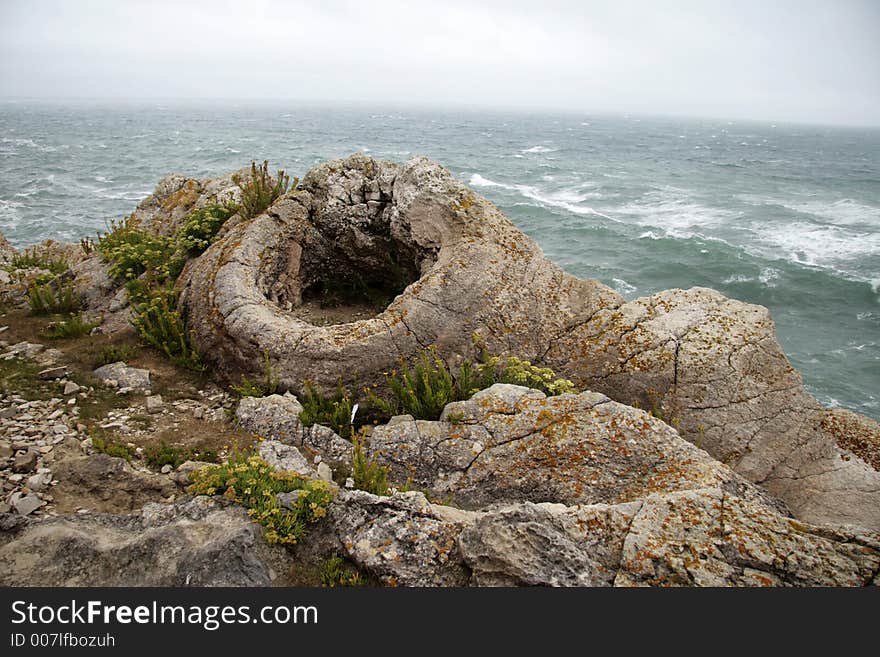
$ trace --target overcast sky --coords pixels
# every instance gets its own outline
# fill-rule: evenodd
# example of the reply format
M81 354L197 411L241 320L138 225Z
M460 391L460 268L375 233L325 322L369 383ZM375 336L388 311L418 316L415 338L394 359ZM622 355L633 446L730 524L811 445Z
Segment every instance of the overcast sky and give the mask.
M0 0L0 98L46 98L203 99L341 101L378 105L406 103L570 110L584 113L613 111L852 124L880 125L880 0L834 0L827 2L764 0L629 2L625 0L505 0L501 2L324 0L309 2L258 0L132 0Z

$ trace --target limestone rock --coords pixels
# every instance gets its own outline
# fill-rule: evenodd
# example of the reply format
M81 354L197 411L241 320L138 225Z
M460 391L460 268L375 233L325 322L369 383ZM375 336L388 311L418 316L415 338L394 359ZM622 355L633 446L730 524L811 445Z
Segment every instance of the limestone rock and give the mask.
M381 373L396 366L398 357L413 355L422 345L436 344L442 354L472 353L472 333L481 332L491 352L510 348L509 336L516 335L518 354L528 358L543 353L544 345L569 325L584 320L584 310L621 301L617 294L596 282L576 280L545 259L540 249L485 199L480 198L437 164L420 157L401 165L356 155L317 166L305 176L298 190L277 201L265 214L234 226L183 273L181 305L200 351L233 380L241 374L261 376L266 352L282 387L298 392L307 377L328 390L339 380L360 385L384 381ZM386 294L391 303L370 313L375 316L338 323L310 322L307 310L328 286L357 289L359 283Z
M19 527L14 534L0 532L0 585L9 586L262 586L285 582L278 577L286 571L288 558L283 548L267 545L262 536L262 528L250 521L244 509L199 497L171 505L148 505L138 515L126 516L83 514L53 518Z
M823 408L804 389L800 376L787 360L775 337L773 323L766 308L731 300L713 290L696 288L689 290L670 290L612 308L598 309L594 315L551 343L542 361L580 386L604 393L615 400L652 410L678 425L680 433L744 476L783 500L799 518L818 523L826 522L880 529L880 472L841 447L823 420Z
M148 413L153 414L161 412L164 407L163 399L162 399L161 395L152 395L146 398L146 409Z
M318 478L318 474L310 464L295 447L272 440L259 442L258 453L268 464L277 470L293 472L302 476L314 479Z
M14 493L10 499L10 503L13 509L22 516L25 516L30 514L42 506L44 503L37 495L31 494L26 495L19 493Z
M473 585L626 586L858 586L877 584L874 577L880 564L880 535L841 532L788 519L762 506L717 489L702 489L651 495L634 502L569 507L556 504L521 504L486 512L462 532L459 541L461 556L473 573Z
M347 556L361 568L365 569L389 584L408 586L461 586L468 582L469 576L458 551L457 538L463 526L473 521L474 514L428 503L423 494L417 492L399 493L389 497L380 497L361 491L343 491L328 509L328 519L325 527L329 527L336 544L336 551Z
M243 397L240 401L236 410L236 417L241 427L246 430L265 438L291 444L302 444L302 426L298 416L303 409L295 396L288 394L282 395L274 394L264 397Z
M352 444L340 437L328 427L317 425L306 427L302 426L299 416L303 409L296 397L288 392L283 395L271 395L264 397L245 397L241 399L236 410L236 417L241 427L246 430L265 438L298 447L307 454L318 454L333 468L351 469Z
M16 473L27 473L32 471L37 467L38 455L37 451L34 449L27 449L29 450L15 456L12 469Z
M127 366L125 362L120 361L114 363L102 366L94 370L94 375L103 381L108 382L115 381L118 388L123 389L127 388L142 392L151 390L150 373L148 370Z
M102 454L96 454L89 456L70 458L53 464L53 472L59 483L54 489L59 512L72 512L81 506L96 511L115 513L129 513L138 509L148 502L157 502L178 493L177 487L168 478L136 469L123 459Z
M415 487L429 490L441 498L451 494L456 502L472 509L499 502L530 501L572 504L619 503L642 498L652 493L716 487L734 491L785 514L785 508L678 435L672 428L645 412L610 400L602 394L587 392L546 398L540 391L498 383L465 401L448 404L438 422L403 420L374 428L368 449L377 458L391 466L393 481L411 480Z

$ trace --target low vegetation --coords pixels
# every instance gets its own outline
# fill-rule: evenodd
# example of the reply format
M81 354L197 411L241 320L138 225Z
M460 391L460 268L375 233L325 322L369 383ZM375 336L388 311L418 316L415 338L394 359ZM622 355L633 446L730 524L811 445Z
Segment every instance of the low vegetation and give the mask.
M68 262L62 257L54 257L45 250L41 250L37 247L32 247L14 255L6 269L8 270L31 269L42 269L47 270L54 275L61 275L69 269Z
M130 462L134 457L134 452L127 444L106 437L98 433L94 433L91 437L93 449L98 452L106 454L113 457L120 457Z
M100 325L100 321L85 321L81 313L71 314L68 319L50 323L42 332L41 334L48 339L67 339L83 337L90 334L93 329Z
M304 409L299 416L303 425L307 427L317 424L328 426L343 438L350 439L353 433L354 407L350 392L339 382L333 393L328 395L312 382L305 381L299 400Z
M266 540L271 543L295 544L303 538L311 525L326 515L326 510L333 497L330 485L323 481L307 479L290 472L276 472L262 459L254 454L236 453L225 464L206 467L193 473L193 483L187 490L193 494L220 495L229 500L245 506L252 519L264 526ZM296 493L287 508L283 507L277 497L279 493Z
M232 177L235 184L239 186L241 193L240 212L245 219L255 217L262 213L276 200L285 194L291 186L289 176L282 170L278 170L273 178L269 172L268 159L259 166L252 161L250 176L244 178L238 175ZM298 181L295 177L291 188L296 189Z
M122 343L114 345L104 345L93 362L94 368L100 367L107 364L118 362L127 362L137 357L138 353L138 348L134 345L126 343Z
M346 561L337 555L334 554L321 563L320 570L320 580L322 585L326 587L358 587L367 586L367 582L363 576L352 566Z
M274 394L279 390L279 379L271 363L271 359L268 350L264 350L264 372L262 380L252 379L246 376L242 376L240 384L230 386L230 389L240 397L262 397Z
M28 302L31 313L35 315L68 314L76 312L80 307L80 301L71 284L60 285L50 282L41 284L35 281L28 287Z
M159 469L166 465L176 468L186 461L200 461L214 463L218 461L218 455L216 450L208 448L200 449L172 446L163 441L158 445L147 447L144 451L144 460L148 466Z
M363 444L366 436L363 431L353 437L353 444L352 477L355 488L369 492L376 495L387 495L389 491L388 476L390 468L381 465L366 457L363 450Z

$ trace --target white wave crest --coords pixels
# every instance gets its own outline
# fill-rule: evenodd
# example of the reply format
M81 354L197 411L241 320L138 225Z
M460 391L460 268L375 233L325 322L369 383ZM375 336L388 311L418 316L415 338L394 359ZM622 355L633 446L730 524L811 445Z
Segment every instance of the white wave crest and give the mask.
M524 153L543 153L556 152L558 149L545 146L541 145L536 145L531 147L524 149L519 152Z

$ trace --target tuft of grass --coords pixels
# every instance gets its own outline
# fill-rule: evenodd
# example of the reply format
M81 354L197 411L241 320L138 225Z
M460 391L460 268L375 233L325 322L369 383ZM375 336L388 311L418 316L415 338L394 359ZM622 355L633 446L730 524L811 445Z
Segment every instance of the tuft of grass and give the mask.
M221 495L227 499L247 507L252 519L264 526L266 540L271 543L296 544L306 535L309 527L326 515L326 510L333 497L331 486L324 481L307 479L291 472L276 472L265 461L256 455L234 454L227 463L203 468L193 473L193 484L186 490L192 494ZM280 493L299 491L299 495L292 504L292 510L283 508L275 495Z
M264 376L262 381L260 382L245 376L241 376L241 383L238 385L231 385L230 389L240 397L264 397L278 392L279 384L279 378L271 364L271 361L268 348L264 352Z
M127 363L138 356L138 347L127 343L122 343L117 345L105 345L101 350L94 362L95 368L108 364L122 361Z
M63 339L78 338L90 334L93 329L100 325L100 321L90 322L84 321L81 313L70 315L69 319L51 323L42 331L42 335L48 339Z
M359 587L366 586L367 583L362 575L352 566L339 556L335 554L322 562L320 566L320 576L321 584L326 587Z
M274 178L269 173L268 160L265 160L261 166L257 167L256 162L252 162L250 176L244 179L240 175L233 176L233 181L241 190L241 196L240 211L245 219L252 218L262 213L289 190L290 182L289 176L282 170L277 171ZM296 188L298 181L295 177L292 188Z
M97 451L113 457L121 457L130 462L134 456L133 450L123 443L110 439L98 434L92 435L92 447Z
M163 465L171 465L174 469L189 460L212 462L218 462L218 455L216 451L212 449L202 449L204 450L177 447L168 445L164 440L158 445L154 445L147 448L144 452L144 459L147 465L156 469L160 469Z
M54 275L59 275L65 273L69 268L68 262L62 257L53 257L46 251L40 251L37 247L33 247L13 256L8 267L10 270L35 268L48 270Z
M347 439L351 437L353 432L352 421L353 404L351 394L339 381L332 395L325 395L323 391L312 382L306 381L303 386L303 391L299 400L304 409L300 414L300 419L303 425L307 427L317 424L329 426L340 436Z
M65 314L70 314L79 310L81 303L74 291L72 285L57 287L51 283L41 284L35 282L28 289L28 301L31 313L35 315L46 315L58 313Z
M389 490L388 480L389 468L378 463L372 459L368 459L364 453L363 444L366 439L366 435L363 431L352 437L353 446L352 475L355 488L369 492L373 494L383 496L388 494Z
M394 371L385 375L393 398L389 399L377 396L374 392L368 389L367 394L371 404L389 416L408 414L417 419L437 420L446 404L463 398L452 374L443 360L438 356L432 347L420 352L412 367L405 361L401 361L401 372Z

